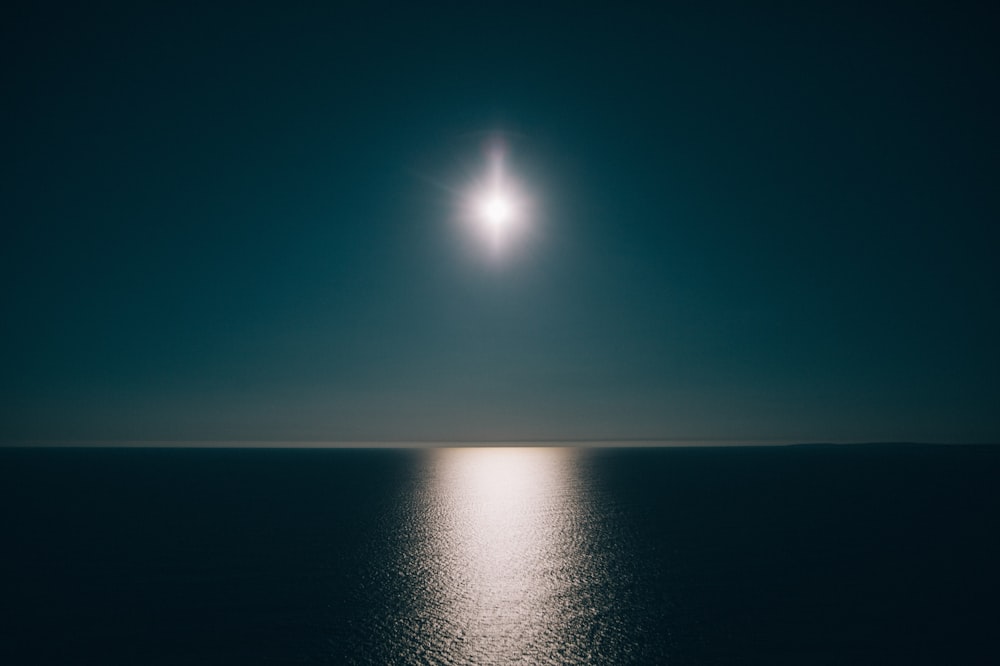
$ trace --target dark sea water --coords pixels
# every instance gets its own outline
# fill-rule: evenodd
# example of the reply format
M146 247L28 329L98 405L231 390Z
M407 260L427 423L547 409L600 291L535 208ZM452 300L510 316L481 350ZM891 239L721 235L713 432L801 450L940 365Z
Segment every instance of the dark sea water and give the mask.
M854 446L673 449L195 450L175 449L0 449L2 568L0 575L0 664L997 664L1000 652L1000 447Z

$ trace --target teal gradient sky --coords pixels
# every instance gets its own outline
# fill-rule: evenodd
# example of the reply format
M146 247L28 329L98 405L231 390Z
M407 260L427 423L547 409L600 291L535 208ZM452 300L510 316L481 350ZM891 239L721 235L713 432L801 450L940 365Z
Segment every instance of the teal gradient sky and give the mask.
M0 440L481 440L602 438L1000 442L998 162L997 17L977 4L793 3L748 9L740 3L668 3L646 10L623 6L466 4L335 7L337 3L141 7L139 2L15 8L0 24L3 68L1 218ZM457 196L485 169L487 145L500 139L508 146L508 165L534 196L533 227L499 263L483 255L456 222Z

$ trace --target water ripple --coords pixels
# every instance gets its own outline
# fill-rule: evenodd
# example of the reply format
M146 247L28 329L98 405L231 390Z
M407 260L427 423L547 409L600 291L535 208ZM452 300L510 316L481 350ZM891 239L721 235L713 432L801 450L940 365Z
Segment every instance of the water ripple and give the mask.
M392 564L371 573L375 593L385 597L375 605L388 610L372 620L367 653L372 663L425 664L564 664L608 662L625 663L636 650L631 629L621 623L622 594L614 592L628 583L629 574L615 545L616 526L605 519L610 513L596 504L596 497L580 472L581 452L567 449L503 449L441 449L429 452L417 480L405 492L380 537L393 548Z

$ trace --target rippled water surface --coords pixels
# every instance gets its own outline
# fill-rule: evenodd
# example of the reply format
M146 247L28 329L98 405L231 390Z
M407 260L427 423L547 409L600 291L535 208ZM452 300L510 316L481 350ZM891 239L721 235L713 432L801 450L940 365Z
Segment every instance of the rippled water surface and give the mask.
M373 587L388 598L383 607L402 607L405 612L381 616L376 632L388 643L378 653L378 661L407 661L413 658L430 663L527 663L552 664L589 662L598 658L622 661L637 649L637 635L621 624L631 609L624 606L633 595L620 527L603 511L590 478L581 469L581 454L570 449L454 449L433 450L422 463L420 480L392 517L385 537L392 548L392 565L371 571Z
M405 450L0 450L4 565L0 573L0 664L715 664L996 663L1000 548L1000 448L893 446L686 449L456 448Z

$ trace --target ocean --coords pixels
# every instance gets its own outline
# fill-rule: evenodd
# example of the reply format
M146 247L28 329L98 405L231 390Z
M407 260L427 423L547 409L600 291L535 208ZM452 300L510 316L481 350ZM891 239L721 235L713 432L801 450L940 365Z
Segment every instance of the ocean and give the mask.
M0 664L375 664L1000 664L1000 446L855 445L691 448L183 449L129 448L0 448L0 547Z

